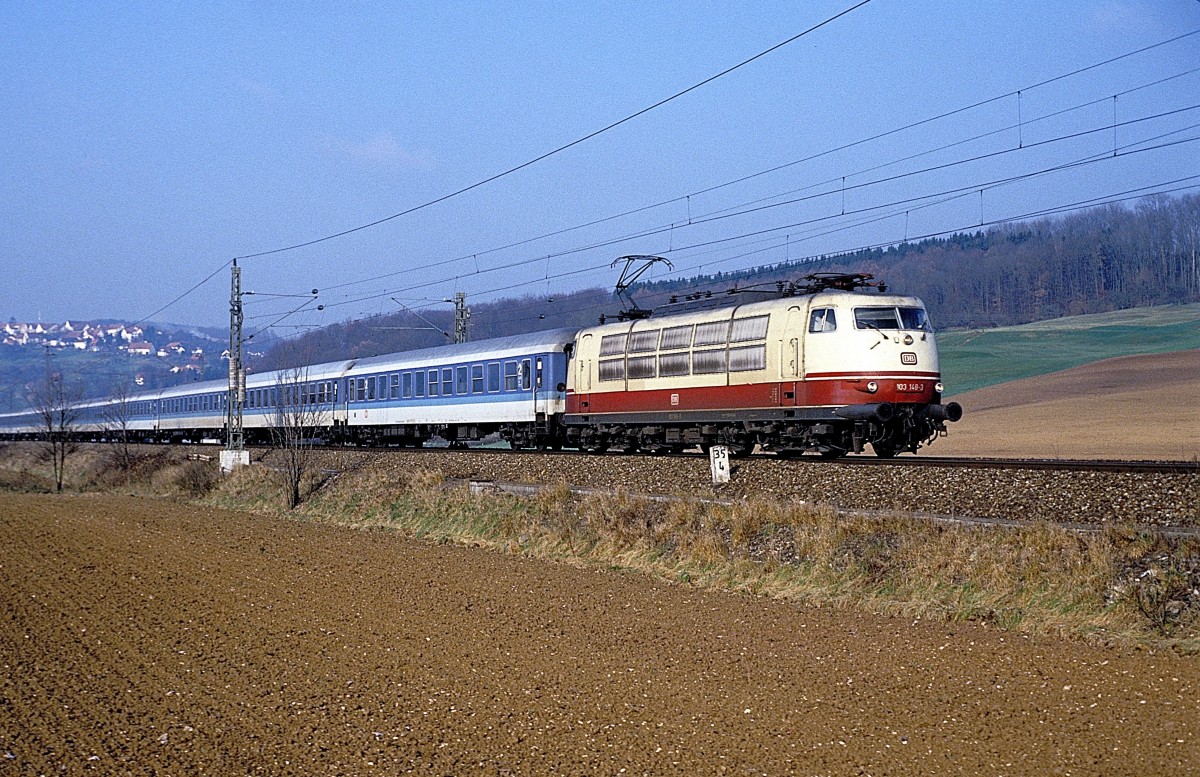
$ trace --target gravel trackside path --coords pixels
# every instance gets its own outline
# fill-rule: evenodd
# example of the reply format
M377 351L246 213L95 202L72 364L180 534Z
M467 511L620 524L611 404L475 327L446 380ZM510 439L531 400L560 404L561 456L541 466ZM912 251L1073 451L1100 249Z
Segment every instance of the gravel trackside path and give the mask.
M635 576L578 569L464 547L426 545L391 535L285 521L149 500L100 496L60 497L0 493L0 775L65 774L585 774L1164 775L1194 773L1200 765L1200 660L1024 638L978 627L859 616L652 582Z

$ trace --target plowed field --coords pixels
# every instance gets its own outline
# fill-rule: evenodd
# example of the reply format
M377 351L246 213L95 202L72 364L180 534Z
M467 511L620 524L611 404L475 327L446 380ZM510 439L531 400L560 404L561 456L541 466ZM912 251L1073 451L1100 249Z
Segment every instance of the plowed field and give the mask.
M929 454L998 457L1141 459L1195 461L1200 455L1200 407L1194 399L1200 387L1200 349L1178 352L1119 357L1100 361L1051 374L1019 380L953 396L965 409L962 421L948 425L948 436L927 450Z
M633 576L554 565L471 548L426 545L397 537L130 498L0 495L0 657L0 774L551 774L868 774L1145 775L1194 773L1200 761L1200 660L1034 640L979 627L860 616L656 583Z

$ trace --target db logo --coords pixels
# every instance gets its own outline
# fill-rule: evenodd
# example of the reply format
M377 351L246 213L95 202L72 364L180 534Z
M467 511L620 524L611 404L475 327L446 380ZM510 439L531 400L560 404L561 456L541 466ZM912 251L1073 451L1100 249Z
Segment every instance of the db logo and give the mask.
M672 393L670 397L670 403L673 407L679 405L679 393Z
M901 359L902 364L907 365L916 365L918 362L917 354L914 352L902 352Z

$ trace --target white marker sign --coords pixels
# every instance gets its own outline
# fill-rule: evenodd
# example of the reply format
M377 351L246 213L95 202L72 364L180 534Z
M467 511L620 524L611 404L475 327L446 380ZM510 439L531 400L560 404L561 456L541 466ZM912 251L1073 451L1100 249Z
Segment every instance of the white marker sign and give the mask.
M728 483L730 479L729 454L727 446L715 445L710 448L710 462L711 466L713 483L716 484Z

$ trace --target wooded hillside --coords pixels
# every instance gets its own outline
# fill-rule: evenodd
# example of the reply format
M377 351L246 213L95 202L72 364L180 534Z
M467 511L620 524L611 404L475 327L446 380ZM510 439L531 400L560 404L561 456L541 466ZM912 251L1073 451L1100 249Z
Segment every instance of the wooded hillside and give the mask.
M638 285L632 292L641 308L662 304L672 295L798 280L808 273L819 271L866 272L886 281L891 290L919 295L926 303L937 328L1004 326L1057 317L1143 306L1200 301L1200 195L1147 198L1133 206L1109 205L1065 216L1007 225L1003 227L802 262L762 266L748 270ZM328 361L444 344L449 341L442 332L453 332L453 311L448 307L421 311L422 318L407 312L333 325L280 344L254 365L258 371L302 361ZM471 304L470 336L473 340L543 329L594 324L602 314L615 315L622 307L609 290L593 289L550 297L529 297Z

